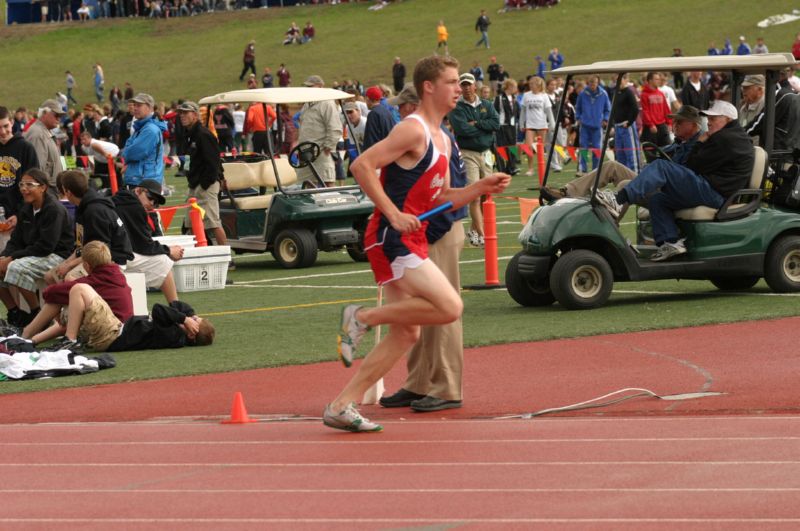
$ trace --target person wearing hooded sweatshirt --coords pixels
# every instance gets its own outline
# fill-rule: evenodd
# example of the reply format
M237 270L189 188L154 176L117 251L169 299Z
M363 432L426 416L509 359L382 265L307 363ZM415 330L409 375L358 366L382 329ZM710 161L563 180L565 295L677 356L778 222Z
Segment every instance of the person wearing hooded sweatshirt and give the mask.
M149 94L139 93L129 101L133 102L133 115L135 119L133 126L133 131L121 153L127 166L124 175L124 184L132 188L145 179L152 179L162 184L164 175L163 144L163 134L167 129L167 124L155 118L153 113L154 99Z
M671 111L664 94L659 90L660 76L659 72L647 72L646 77L646 83L643 87L640 100L642 119L642 126L641 141L653 143L660 147L670 145L669 130L671 120L668 115ZM647 157L649 162L651 157Z
M110 249L113 262L123 267L134 257L130 240L124 224L117 213L110 198L102 196L88 186L88 178L83 172L70 170L59 175L59 190L68 201L77 206L75 221L76 249L70 257L45 275L45 281L49 284L79 278L87 274L81 263L81 249L84 243L92 241L99 241L107 245Z
M13 135L12 130L13 121L11 113L6 107L0 106L0 207L4 209L7 225L7 230L0 233L0 239L4 234L6 241L17 222L17 213L23 204L23 200L19 187L19 183L25 172L29 169L38 167L38 159L34 146L20 136ZM6 243L0 243L0 247L4 247Z
M176 287L172 270L174 262L182 258L184 249L180 246L167 246L153 240L154 228L153 223L147 211L164 204L165 199L161 193L161 185L153 180L146 179L132 190L121 190L112 197L113 204L125 227L131 243L134 259L127 264L126 272L138 272L144 274L147 287L161 290L169 303L178 299Z
M22 327L29 323L39 311L39 299L36 293L38 281L42 280L46 272L59 264L73 251L72 229L66 209L48 189L48 174L37 168L30 168L23 176L19 184L25 201L19 212L19 222L0 257L0 298L8 310L8 322L13 325ZM17 287L20 298L25 300L30 311L26 312L18 307L18 300L10 290L11 286Z
M593 148L592 155L592 170L598 166L599 158L594 150L599 150L602 136L602 130L608 123L611 107L607 92L599 84L599 76L594 75L589 78L586 87L577 98L576 107L576 125L580 127L580 148ZM579 159L579 171L587 172L585 151Z

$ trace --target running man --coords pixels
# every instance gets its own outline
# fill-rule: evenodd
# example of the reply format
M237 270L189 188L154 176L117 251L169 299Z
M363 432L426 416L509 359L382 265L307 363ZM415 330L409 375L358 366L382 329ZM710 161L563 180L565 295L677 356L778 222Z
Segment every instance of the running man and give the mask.
M491 175L463 189L450 189L448 163L451 146L448 138L440 129L443 117L454 108L461 93L457 60L449 57L433 56L418 61L414 71L414 84L421 101L419 110L397 125L385 139L363 153L351 166L354 177L376 206L365 236L365 244L376 282L383 287L386 304L380 307L368 308L351 305L344 308L339 339L339 355L348 366L364 334L374 326L389 324L389 332L369 354L345 388L325 409L322 422L329 427L356 432L381 431L382 426L363 418L355 408L355 402L395 364L418 341L421 325L437 325L451 323L460 317L464 306L460 296L443 274L428 258L426 232L427 223L418 221L417 216L439 204L451 201L456 209L482 195L502 192L510 184L511 177L501 173ZM374 168L382 168L380 177Z

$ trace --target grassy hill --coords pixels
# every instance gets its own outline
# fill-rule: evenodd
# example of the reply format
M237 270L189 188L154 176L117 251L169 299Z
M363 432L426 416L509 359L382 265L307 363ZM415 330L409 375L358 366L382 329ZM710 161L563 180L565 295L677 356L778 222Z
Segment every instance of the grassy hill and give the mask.
M5 106L35 105L64 87L63 72L71 69L78 82L77 97L80 102L92 100L92 64L102 62L106 73L106 88L130 81L136 90L144 90L165 101L181 97L197 98L220 91L244 87L238 80L242 49L249 38L257 39L257 68L286 63L297 85L311 74L320 74L328 82L354 77L366 84L389 80L393 56L399 55L410 68L418 57L434 52L437 20L443 19L450 33L450 52L468 66L476 59L484 66L493 53L516 78L533 71L533 58L558 45L570 65L598 60L670 55L674 46L682 47L686 55L704 54L711 40L721 45L725 38L746 35L752 46L757 36L763 36L772 51L788 51L800 26L797 22L761 29L755 25L760 19L789 10L784 0L657 0L632 2L628 0L563 0L557 8L497 14L501 0L406 0L377 12L367 11L367 3L267 9L220 13L173 20L115 19L84 23L5 26L0 30L0 47L5 73L0 99ZM281 46L282 34L293 20L301 26L310 19L317 28L318 39L305 46ZM490 31L492 50L475 48L474 22L481 8L487 9L493 22Z

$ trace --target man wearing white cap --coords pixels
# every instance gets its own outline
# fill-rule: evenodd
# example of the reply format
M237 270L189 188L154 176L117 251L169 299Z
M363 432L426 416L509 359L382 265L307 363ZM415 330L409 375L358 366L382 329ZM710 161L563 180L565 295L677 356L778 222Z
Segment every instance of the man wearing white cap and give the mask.
M64 169L62 165L59 151L51 131L59 126L60 118L65 114L62 108L56 100L49 99L44 101L38 110L36 120L24 135L25 140L32 144L36 152L40 168L47 174L50 185L54 187L56 176Z
M684 166L660 158L646 166L639 176L615 194L608 192L598 192L598 198L617 218L624 204L631 203L645 205L649 207L655 240L659 248L650 260L662 261L687 252L674 218L674 211L703 205L719 209L729 196L747 186L754 162L754 150L751 140L738 122L738 112L732 104L717 99L711 108L700 113L708 118L708 131L700 137L690 153Z

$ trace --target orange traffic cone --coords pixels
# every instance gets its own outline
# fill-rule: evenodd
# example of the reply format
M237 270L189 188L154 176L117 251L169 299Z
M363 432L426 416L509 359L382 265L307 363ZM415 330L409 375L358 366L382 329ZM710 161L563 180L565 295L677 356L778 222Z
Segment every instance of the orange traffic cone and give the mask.
M227 424L241 424L257 422L259 421L256 419L250 419L247 413L244 402L243 397L241 392L236 392L234 398L230 419L224 420L220 423Z

